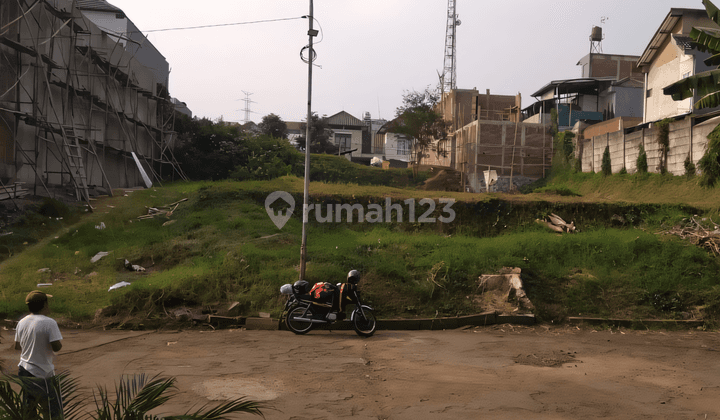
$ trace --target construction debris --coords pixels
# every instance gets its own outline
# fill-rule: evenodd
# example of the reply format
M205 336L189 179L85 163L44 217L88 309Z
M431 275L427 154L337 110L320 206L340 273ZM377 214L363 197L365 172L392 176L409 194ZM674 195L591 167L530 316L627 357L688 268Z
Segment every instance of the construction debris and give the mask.
M138 265L132 264L126 259L125 258L124 263L125 268L130 269L128 270L139 272L143 272L147 270L143 267Z
M98 252L95 256L91 258L91 263L94 263L98 261L102 258L110 254L107 252Z
M577 230L574 224L574 221L570 223L566 223L561 217L553 213L552 213L543 220L537 220L538 223L545 224L549 228L554 231L561 233L573 233Z
M672 234L689 241L695 245L706 249L711 252L716 256L720 256L720 225L718 225L710 219L702 218L700 222L693 217L682 221L682 225L678 225L667 231L659 232L659 234ZM713 225L707 227L702 225L704 221L706 225Z
M146 207L147 211L147 215L143 215L136 217L141 220L156 218L154 217L158 216L164 216L168 218L172 216L173 212L176 210L180 203L188 200L188 197L183 199L165 206L153 207Z
M0 186L0 201L8 199L18 198L22 198L29 194L28 190L22 187L23 182L16 182L11 185L6 186L4 185Z
M131 283L123 281L122 281L110 286L111 287L107 290L110 291L123 287L129 286Z
M493 300L497 303L502 302L508 302L512 300L517 300L518 308L532 311L535 307L525 293L520 275L522 269L515 267L516 268L503 267L497 275L488 275L486 274L479 276L478 290L483 294L493 295L494 298L484 299L490 304ZM498 307L497 310L502 308Z

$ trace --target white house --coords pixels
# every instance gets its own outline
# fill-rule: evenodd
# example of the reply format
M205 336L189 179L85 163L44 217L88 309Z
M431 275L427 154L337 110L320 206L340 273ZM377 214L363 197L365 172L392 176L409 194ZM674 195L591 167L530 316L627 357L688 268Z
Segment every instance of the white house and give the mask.
M647 123L670 117L694 113L701 114L716 110L706 109L695 110L693 104L700 98L696 96L679 101L674 101L671 96L663 93L664 88L684 78L712 69L703 62L710 54L698 50L694 45L689 35L693 27L699 27L720 30L720 28L708 16L704 9L692 9L672 8L651 39L637 63L637 67L644 73L645 77L643 122Z

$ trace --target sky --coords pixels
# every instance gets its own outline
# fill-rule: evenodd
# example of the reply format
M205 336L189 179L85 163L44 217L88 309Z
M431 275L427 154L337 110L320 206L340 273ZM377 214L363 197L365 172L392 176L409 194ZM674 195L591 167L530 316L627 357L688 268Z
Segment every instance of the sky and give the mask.
M301 49L308 44L309 19L300 18L309 14L310 0L108 0L119 7L165 57L171 66L169 93L187 104L194 116L242 122L246 119L259 123L264 116L273 113L288 121L306 121L308 101L308 66L300 57ZM482 93L509 95L521 94L523 109L537 101L531 95L551 81L581 77L581 70L576 63L590 52L590 34L593 26L602 27L604 39L600 45L604 54L641 55L654 34L671 8L705 9L701 0L454 0L460 23L456 31L456 72L458 89L477 89ZM437 87L444 63L448 0L313 0L314 28L321 32L314 40L316 57L312 71L312 111L328 117L344 110L361 120L368 111L372 118L393 119L405 92L420 91ZM227 25L195 29L156 31L210 25Z

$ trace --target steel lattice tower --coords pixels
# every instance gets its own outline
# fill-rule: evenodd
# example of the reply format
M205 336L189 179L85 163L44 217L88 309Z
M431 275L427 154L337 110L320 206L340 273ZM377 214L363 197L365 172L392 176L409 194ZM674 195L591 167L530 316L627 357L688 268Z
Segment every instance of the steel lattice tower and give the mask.
M444 66L443 75L443 91L448 92L456 88L456 28L461 23L456 12L456 0L448 0L447 23L446 29L445 46Z

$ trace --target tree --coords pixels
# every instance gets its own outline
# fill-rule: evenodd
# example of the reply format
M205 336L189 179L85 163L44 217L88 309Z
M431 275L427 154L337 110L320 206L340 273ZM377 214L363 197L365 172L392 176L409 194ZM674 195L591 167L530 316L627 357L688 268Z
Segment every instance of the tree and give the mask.
M288 134L287 131L287 124L278 116L272 113L263 117L259 126L262 134L275 138L282 138L287 139Z
M434 141L443 142L447 137L448 123L443 119L443 115L437 111L437 105L440 99L438 93L427 87L424 92L410 91L404 91L402 105L396 109L396 118L391 127L392 131L400 134L404 134L413 141L411 151L415 174L422 157Z
M182 135L183 141L175 152L175 156L186 174L193 180L203 180L208 179L213 180L226 179L234 168L241 163L246 148L242 144L242 134L237 126L228 126L221 121L214 123L206 119L199 120L194 119L188 128L189 132Z
M304 157L292 146L287 139L275 138L265 135L260 135L255 137L248 138L243 141L246 152L230 176L235 179L242 180L270 180L282 176L295 174L301 177L304 172Z
M310 129L310 153L322 153L335 154L338 152L338 148L332 143L331 138L333 135L333 131L329 127L327 118L323 117L319 117L316 113L312 113ZM301 130L303 134L296 139L300 148L303 150L306 142L307 122L301 124Z

